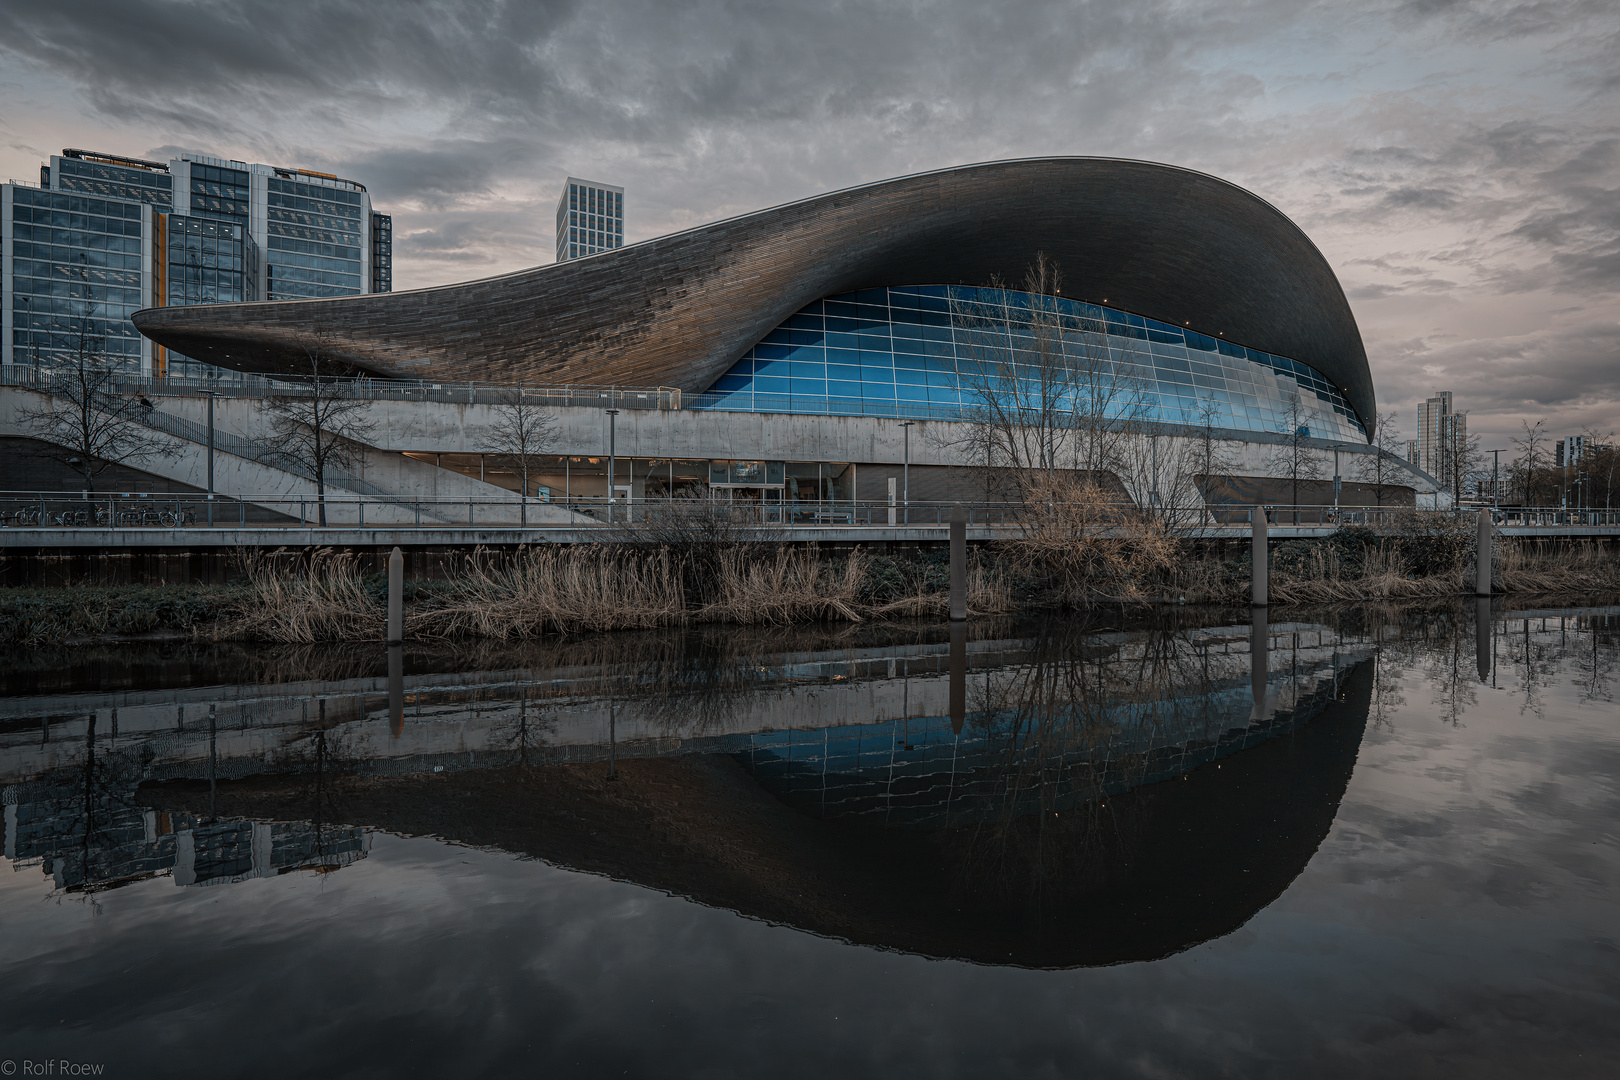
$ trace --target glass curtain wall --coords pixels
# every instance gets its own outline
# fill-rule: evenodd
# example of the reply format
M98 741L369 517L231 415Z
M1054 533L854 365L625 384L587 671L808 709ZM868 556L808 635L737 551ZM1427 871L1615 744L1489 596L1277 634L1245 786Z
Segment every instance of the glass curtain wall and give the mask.
M352 296L361 293L362 256L373 257L363 246L362 197L359 191L274 177L268 181L267 259L268 265L267 300Z
M172 175L152 169L132 168L66 157L56 159L56 187L62 190L127 201L146 202L165 213L172 207Z
M77 363L81 354L99 356L117 367L140 370L141 338L128 317L142 306L142 204L17 186L13 188L12 289L14 362L44 367Z
M693 407L718 410L967 419L983 408L987 395L1038 396L1057 367L1068 383L1045 393L1076 412L1244 431L1277 433L1303 412L1309 436L1365 442L1365 432L1346 400L1319 372L1297 361L1114 309L1053 297L1037 297L1032 317L1031 294L1010 290L937 285L880 288L833 296L806 306L746 353ZM1091 413L1076 397L1104 384L1112 397Z

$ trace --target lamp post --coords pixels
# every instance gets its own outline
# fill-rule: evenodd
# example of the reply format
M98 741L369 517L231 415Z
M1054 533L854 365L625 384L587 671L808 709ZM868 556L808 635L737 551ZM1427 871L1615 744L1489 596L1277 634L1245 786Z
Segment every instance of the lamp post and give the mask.
M899 423L903 430L904 441L902 490L902 499L904 523L909 525L909 429L915 422L908 420Z
M1342 481L1340 456L1341 450L1346 448L1348 444L1340 443L1335 443L1331 447L1334 457L1333 496L1334 498L1333 505L1335 520L1337 521L1340 509L1340 500L1342 488Z
M206 499L208 527L212 528L214 524L215 472L215 391L203 391L207 404L207 478Z
M1492 493L1492 502L1493 510L1499 508L1499 456L1505 449L1493 449L1485 452L1493 454Z
M616 417L620 411L616 408L610 408L605 411L609 419L610 428L608 474L608 518L611 523L614 517L615 489Z

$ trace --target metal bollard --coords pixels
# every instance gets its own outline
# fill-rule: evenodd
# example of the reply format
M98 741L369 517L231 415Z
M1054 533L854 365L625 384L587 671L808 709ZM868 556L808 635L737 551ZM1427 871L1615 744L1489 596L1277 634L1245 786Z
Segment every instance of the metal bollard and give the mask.
M388 572L388 600L387 645L399 645L403 639L403 559L401 549L396 545L390 554Z
M1268 534L1265 508L1257 504L1252 513L1252 557L1251 580L1251 606L1263 607L1269 604Z
M949 620L957 622L964 621L967 617L966 578L966 517L962 504L956 504L951 511L949 526Z

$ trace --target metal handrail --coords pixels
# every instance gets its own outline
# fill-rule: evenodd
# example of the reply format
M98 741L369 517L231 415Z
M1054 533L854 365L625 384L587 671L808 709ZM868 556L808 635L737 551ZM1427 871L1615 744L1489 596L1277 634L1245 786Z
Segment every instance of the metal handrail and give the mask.
M736 524L936 528L945 526L959 504L970 524L1010 526L1037 524L1044 514L1082 504L1049 503L914 501L909 505L878 500L726 501L586 496L522 499L519 495L481 496L262 493L209 496L202 493L0 492L0 526L178 527L214 520L220 524L247 524L248 511L281 519L255 525L309 527L323 505L331 527L385 525L435 528L541 526L545 507L568 515L549 524L644 523L670 515L723 513ZM1315 529L1351 525L1374 526L1414 512L1411 508L1364 506L1339 507L1270 505L1266 508L1274 529L1284 536L1289 528ZM1197 529L1226 528L1241 532L1251 527L1252 507L1231 506L1189 511L1173 524ZM1620 525L1620 512L1548 512L1522 522L1507 519L1501 524L1546 527L1603 527ZM1116 501L1083 504L1107 523L1110 514L1130 515L1142 512L1132 502ZM1416 511L1420 519L1452 521L1451 511Z
M376 378L344 378L330 380L344 396L363 400L432 401L451 403L504 404L514 390L525 400L544 407L614 407L624 409L681 409L683 392L679 388L585 384L543 385L509 385L473 381L423 380ZM204 394L253 398L297 393L306 384L292 377L279 378L238 372L221 379L200 379L115 372L106 390L122 395L193 396ZM55 372L50 368L19 364L0 365L0 383L42 390L50 389Z

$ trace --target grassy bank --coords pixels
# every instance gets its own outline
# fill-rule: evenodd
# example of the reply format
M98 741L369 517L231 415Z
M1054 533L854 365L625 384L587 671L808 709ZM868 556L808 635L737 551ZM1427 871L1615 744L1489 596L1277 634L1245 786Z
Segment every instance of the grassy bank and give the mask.
M812 548L763 544L705 545L639 545L541 547L509 555L474 553L448 580L407 582L407 636L419 640L474 638L517 640L555 634L702 624L784 625L797 623L876 621L945 615L949 581L945 551L906 557L875 556L862 551L825 555ZM290 643L380 640L386 627L386 580L346 555L249 556L245 582L223 586L130 586L0 590L0 644L30 644L157 635ZM1116 530L1107 536L1062 541L1036 537L993 545L970 555L969 614L980 616L1125 604L1247 604L1250 576L1249 556L1231 560L1190 554L1185 544L1150 530ZM1448 597L1472 590L1472 530L1430 522L1413 531L1344 529L1326 539L1285 541L1272 545L1271 594L1276 604ZM1499 545L1494 577L1500 591L1564 595L1620 591L1620 561L1607 545L1549 547L1506 540Z

